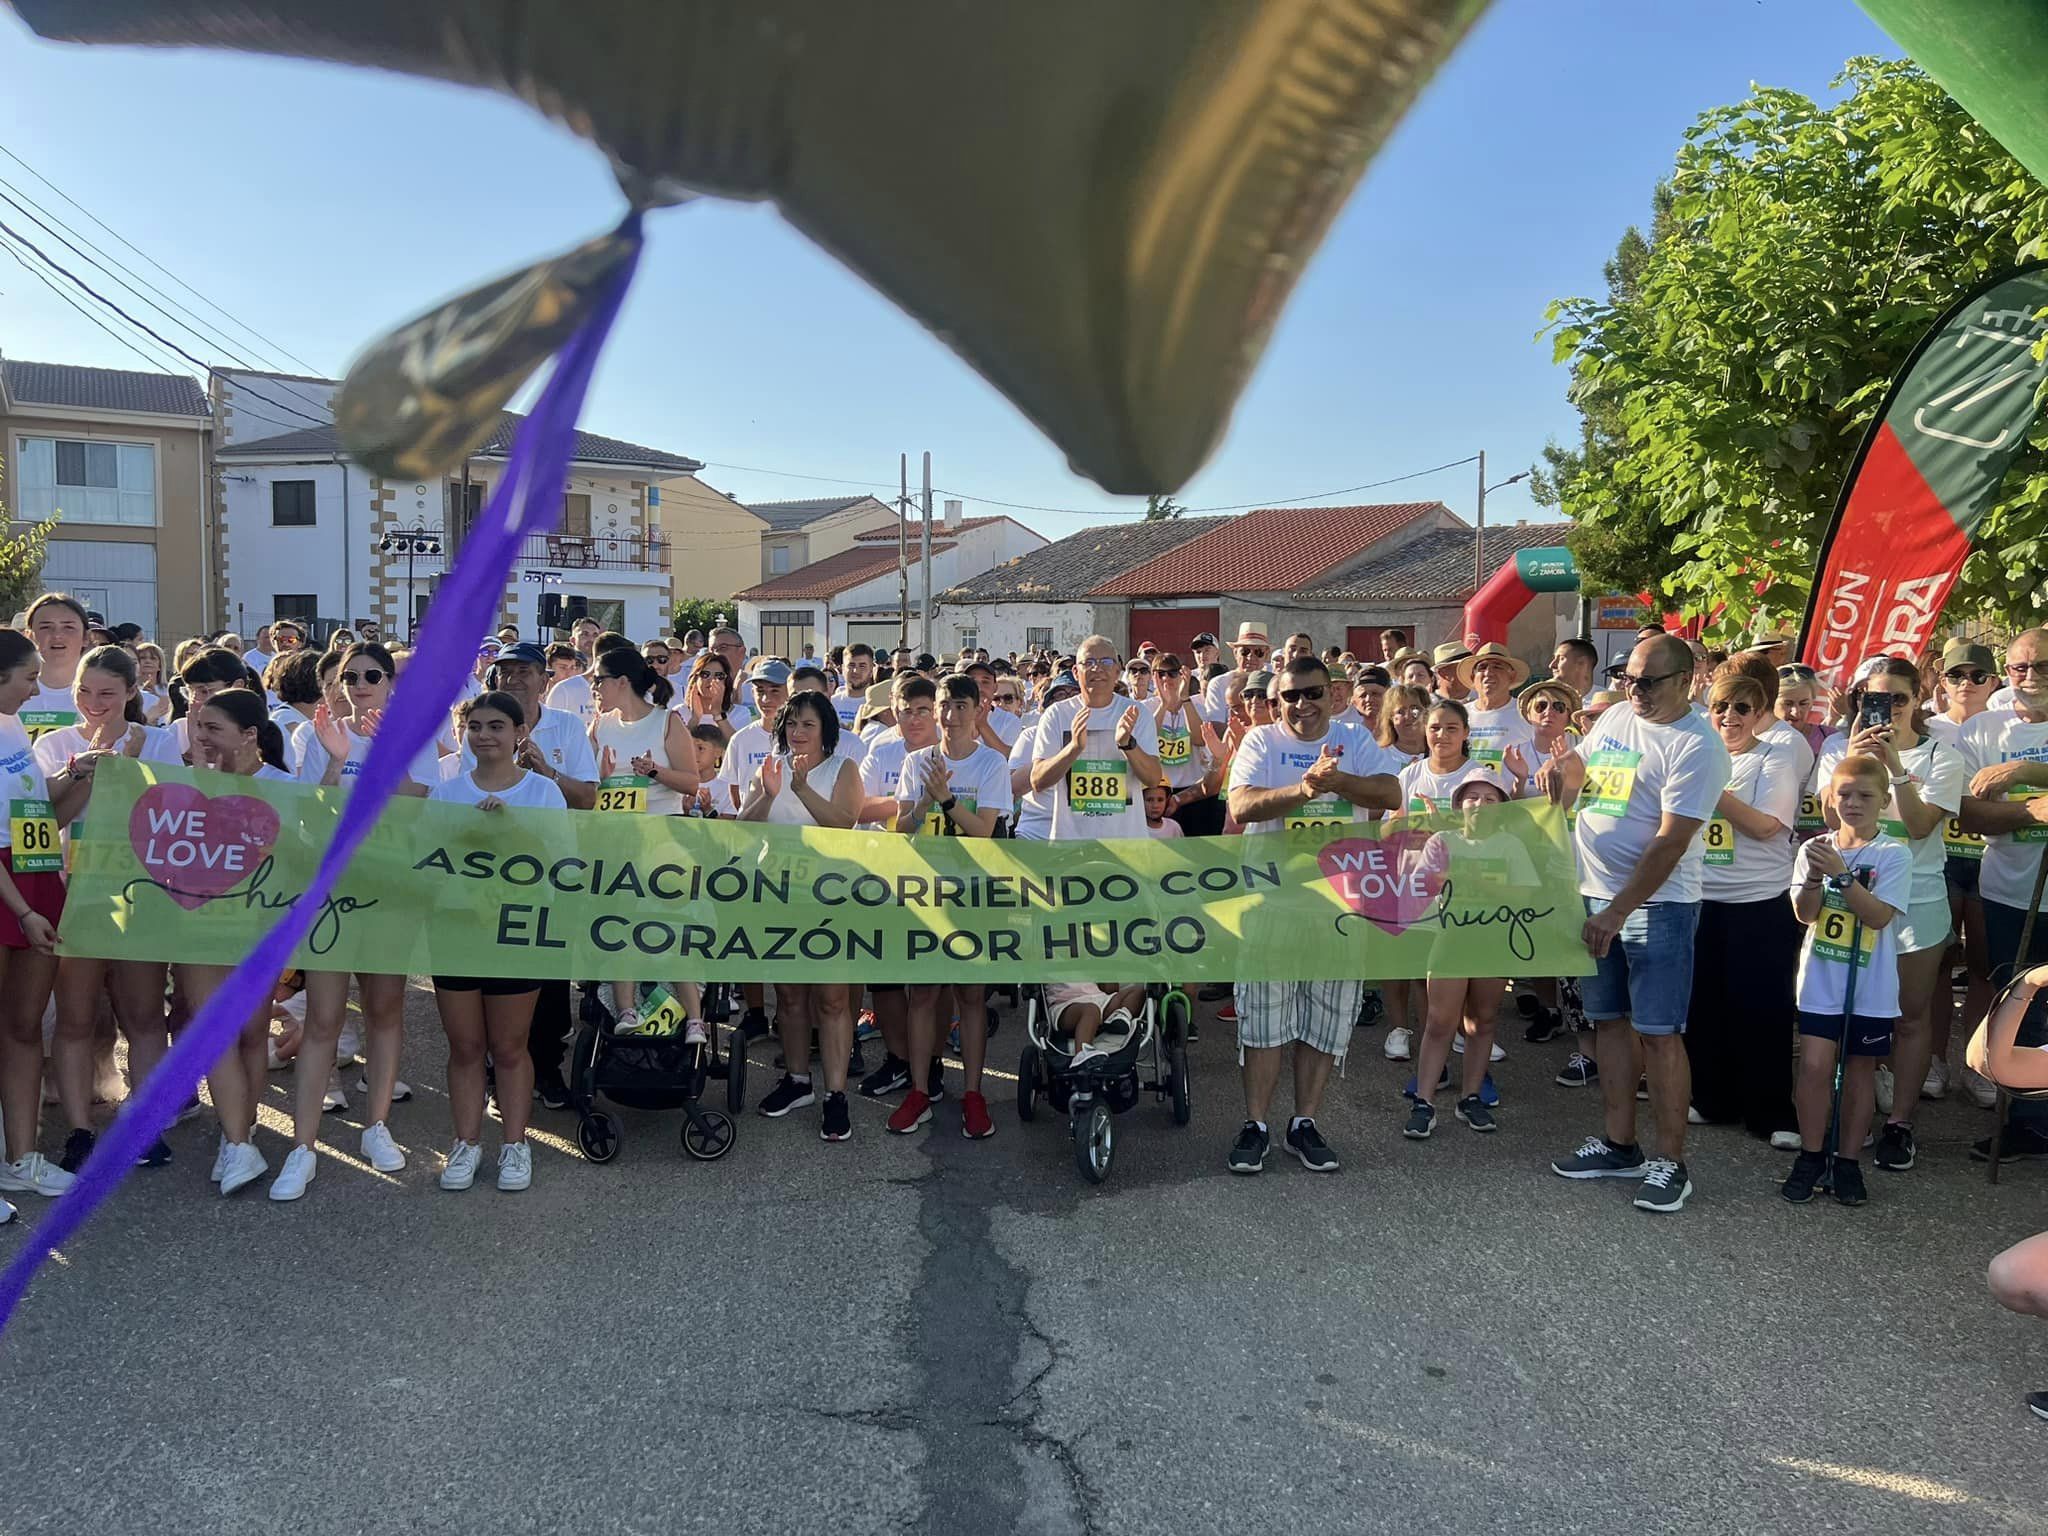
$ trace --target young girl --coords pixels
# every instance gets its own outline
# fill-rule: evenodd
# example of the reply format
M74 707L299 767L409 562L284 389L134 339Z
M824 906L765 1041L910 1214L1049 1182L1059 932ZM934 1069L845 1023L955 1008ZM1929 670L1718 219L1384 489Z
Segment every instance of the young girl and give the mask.
M34 643L22 632L0 628L0 800L0 961L0 1109L4 1109L6 1150L0 1165L0 1190L56 1197L71 1185L72 1176L43 1157L35 1147L44 1065L41 1022L55 973L56 932L64 901L58 828L67 825L84 799L86 784L63 771L49 777L40 769L18 714L37 695L40 660ZM13 1209L0 1200L0 1222L12 1217Z
M1780 1191L1789 1202L1807 1202L1831 1166L1823 1149L1829 1126L1837 1051L1847 1057L1832 1175L1835 1198L1845 1206L1861 1205L1867 1197L1859 1162L1843 1153L1861 1150L1875 1107L1875 1065L1891 1048L1893 1026L1900 1013L1894 923L1910 906L1913 856L1907 845L1883 833L1879 821L1890 791L1890 778L1881 760L1858 754L1835 764L1828 786L1837 828L1801 845L1795 858L1790 894L1795 914L1808 928L1800 963L1796 997L1802 1046L1794 1094L1802 1149ZM1855 977L1854 1017L1845 1017L1852 966Z
M146 723L160 727L169 720L172 707L165 676L165 661L162 649L152 641L139 641L131 648L138 665L143 712Z
M1166 817L1168 790L1163 784L1144 787L1143 798L1148 835L1156 839L1176 838L1184 835L1184 828L1177 822Z
M444 1190L464 1190L472 1186L481 1158L481 1137L486 1093L485 1056L488 1051L496 1079L503 1134L496 1184L501 1191L521 1191L531 1183L531 1149L525 1138L535 1075L527 1041L540 983L522 978L434 976L437 1005L448 1040L448 1089L455 1139L438 1182ZM522 707L511 695L491 690L463 703L456 712L475 768L438 783L428 794L431 800L471 805L488 814L514 809L566 809L566 801L553 780L518 766L519 749L528 732Z
M686 815L700 788L696 748L688 721L668 708L673 692L671 684L652 669L636 649L621 647L605 652L596 665L593 682L596 713L588 730L600 772L597 811L672 816ZM613 984L616 1035L633 1035L640 1031L638 982L618 981ZM701 1018L701 994L694 981L677 984L686 1015L685 1034L690 1043L701 1043L707 1038Z
M225 1197L267 1173L269 1165L252 1141L256 1112L267 1076L270 1005L267 1000L254 1011L238 1036L208 1073L209 1090L222 1128L219 1146L210 1176ZM285 768L282 733L270 718L263 697L239 687L216 691L186 718L195 766L266 781L292 782ZM199 1010L231 973L233 966L179 963L175 970L190 1009Z
M1457 786L1476 774L1484 776L1483 768L1471 759L1467 750L1468 714L1464 704L1451 700L1440 700L1430 707L1423 726L1428 755L1404 768L1399 775L1405 807L1411 812L1449 811Z

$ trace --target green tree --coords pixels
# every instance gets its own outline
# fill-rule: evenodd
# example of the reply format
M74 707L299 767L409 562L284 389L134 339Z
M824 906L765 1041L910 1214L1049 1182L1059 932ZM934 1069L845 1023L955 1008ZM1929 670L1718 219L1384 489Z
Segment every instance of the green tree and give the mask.
M1557 360L1572 365L1571 397L1583 413L1581 445L1548 451L1543 491L1576 522L1572 542L1591 585L1652 590L1671 606L1699 614L1724 603L1723 632L1746 625L1756 612L1796 619L1811 585L1819 542L1845 472L1895 373L1929 325L1969 286L2048 252L2048 192L1912 63L1852 59L1826 106L1792 91L1757 87L1746 101L1707 112L1689 129L1647 238L1629 232L1608 269L1606 299L1564 298L1550 306ZM2034 613L2048 554L2048 427L2038 424L1983 526L1950 608L2009 620Z
M55 518L28 525L18 532L11 530L4 503L0 501L0 620L8 620L23 609L40 592L40 575L46 557L48 536ZM5 461L0 459L0 485L4 485Z
M675 603L672 616L672 632L679 636L692 629L707 631L721 622L730 625L737 622L738 604L735 600L685 599Z
M1169 520L1178 519L1187 509L1170 495L1156 494L1148 495L1144 519L1148 521Z

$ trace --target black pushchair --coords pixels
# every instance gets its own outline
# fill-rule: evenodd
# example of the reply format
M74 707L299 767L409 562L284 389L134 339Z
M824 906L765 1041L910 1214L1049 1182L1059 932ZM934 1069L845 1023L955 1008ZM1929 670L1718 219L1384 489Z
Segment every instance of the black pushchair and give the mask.
M1043 987L1026 988L1026 1037L1018 1069L1018 1112L1021 1120L1032 1121L1041 1099L1068 1117L1077 1168L1091 1184L1107 1179L1115 1151L1114 1116L1134 1107L1145 1090L1170 1103L1174 1125L1186 1127L1192 1114L1187 1042L1192 1008L1181 990L1156 983L1147 986L1145 1008L1121 1040L1099 1034L1096 1044L1109 1046L1108 1053L1074 1068L1072 1037L1052 1026Z
M713 1162L730 1151L737 1137L733 1116L701 1104L706 1081L714 1077L726 1080L728 1102L736 1111L744 1101L745 1047L736 1033L725 1056L717 1054L718 1024L706 1020L711 1039L704 1047L689 1045L682 1036L617 1035L613 1032L614 1016L602 1001L599 982L580 982L579 1027L570 1057L569 1104L578 1116L577 1141L587 1160L597 1164L615 1159L623 1145L623 1129L618 1118L597 1105L600 1097L616 1105L647 1110L684 1110L681 1149L692 1158Z

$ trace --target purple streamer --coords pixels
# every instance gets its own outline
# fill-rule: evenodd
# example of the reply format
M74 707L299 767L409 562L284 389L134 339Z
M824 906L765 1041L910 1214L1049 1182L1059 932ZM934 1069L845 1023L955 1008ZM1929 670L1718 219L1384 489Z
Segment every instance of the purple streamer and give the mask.
M638 213L621 226L635 246L591 315L561 350L553 375L513 443L506 473L424 616L417 646L339 818L334 837L307 889L239 964L113 1121L65 1193L0 1276L0 1330L12 1318L39 1266L75 1234L136 1164L141 1153L169 1126L212 1064L228 1049L249 1017L266 1002L364 837L373 828L410 763L434 739L474 662L476 637L494 627L504 587L524 536L553 527L561 512L561 489L573 451L574 429L598 359L638 263Z

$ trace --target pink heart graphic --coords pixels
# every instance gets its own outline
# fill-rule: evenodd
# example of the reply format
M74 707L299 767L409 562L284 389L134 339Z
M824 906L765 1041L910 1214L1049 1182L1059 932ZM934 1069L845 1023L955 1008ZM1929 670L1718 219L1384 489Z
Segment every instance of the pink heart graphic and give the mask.
M131 846L147 873L181 906L191 911L246 881L277 841L281 828L277 811L262 799L240 795L210 797L193 787L176 782L151 786L137 801L128 823Z
M1448 869L1443 843L1421 829L1405 829L1377 839L1344 838L1326 844L1318 851L1318 862L1325 878L1350 909L1390 934L1399 934L1430 911L1442 887Z

